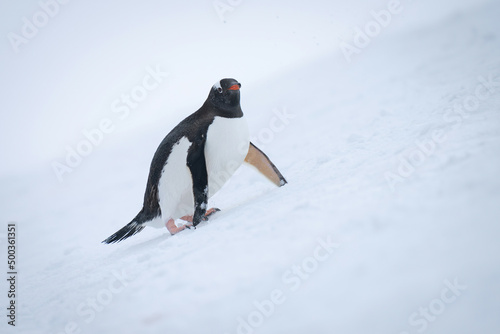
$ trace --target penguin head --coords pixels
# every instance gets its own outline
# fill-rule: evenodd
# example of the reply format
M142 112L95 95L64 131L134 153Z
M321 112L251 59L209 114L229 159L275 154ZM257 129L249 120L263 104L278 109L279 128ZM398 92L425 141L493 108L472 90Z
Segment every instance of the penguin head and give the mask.
M208 98L212 104L214 106L218 109L225 111L241 111L240 104L240 90L241 84L237 80L230 78L225 78L215 83L211 89L210 93Z

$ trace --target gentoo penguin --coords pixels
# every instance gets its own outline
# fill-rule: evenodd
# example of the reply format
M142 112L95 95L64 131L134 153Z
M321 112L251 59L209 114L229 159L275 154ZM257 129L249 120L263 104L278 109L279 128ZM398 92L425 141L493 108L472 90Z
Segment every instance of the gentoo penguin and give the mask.
M256 167L261 173L278 186L282 186L288 182L265 154L249 141L249 130L240 105L240 83L234 79L225 78L219 81L211 89L207 99L201 108L180 122L162 141L156 151L152 160L144 198L143 208L131 222L102 242L107 244L121 241L143 230L145 226L166 227L172 235L190 226L196 226L218 210L214 208L207 210L207 202L229 179L244 161ZM191 223L177 227L175 220L180 218Z

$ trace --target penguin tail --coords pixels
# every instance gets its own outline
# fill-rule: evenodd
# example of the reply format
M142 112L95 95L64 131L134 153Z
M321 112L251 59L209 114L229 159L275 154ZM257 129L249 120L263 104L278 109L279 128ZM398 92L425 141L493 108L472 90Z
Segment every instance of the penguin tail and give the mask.
M132 236L138 233L144 229L145 225L139 220L140 214L138 214L136 218L122 228L106 239L101 242L107 244L115 243L119 242Z

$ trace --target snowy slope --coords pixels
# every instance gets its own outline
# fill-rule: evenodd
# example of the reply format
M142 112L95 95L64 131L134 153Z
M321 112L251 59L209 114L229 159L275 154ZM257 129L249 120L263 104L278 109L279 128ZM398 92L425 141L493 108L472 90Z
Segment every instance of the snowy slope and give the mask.
M411 333L496 333L500 332L499 239L500 193L500 46L499 3L490 3L408 29L377 37L348 63L339 50L288 68L260 82L242 86L242 107L249 120L253 141L269 155L290 183L277 189L252 169L243 167L209 204L223 210L198 228L170 237L166 230L148 229L117 245L103 245L99 242L129 221L140 209L149 163L159 141L185 115L165 115L165 121L128 131L122 127L59 184L52 170L2 174L2 220L18 222L20 259L18 328L1 324L2 333ZM209 85L198 99L192 105L202 104Z

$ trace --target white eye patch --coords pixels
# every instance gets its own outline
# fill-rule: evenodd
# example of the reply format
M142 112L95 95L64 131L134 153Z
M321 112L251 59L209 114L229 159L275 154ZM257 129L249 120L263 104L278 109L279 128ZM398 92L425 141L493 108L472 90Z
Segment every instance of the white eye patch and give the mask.
M222 89L220 81L219 81L215 83L213 87L220 92L222 92Z

